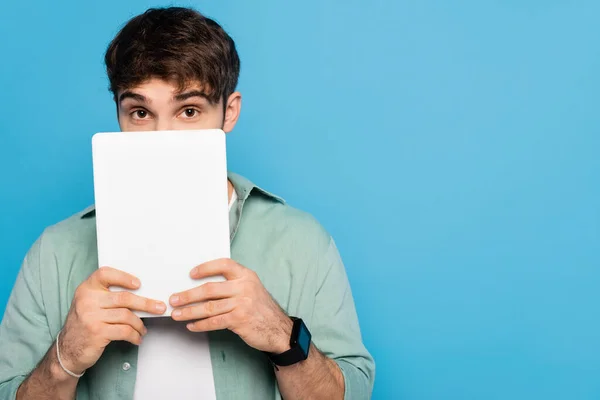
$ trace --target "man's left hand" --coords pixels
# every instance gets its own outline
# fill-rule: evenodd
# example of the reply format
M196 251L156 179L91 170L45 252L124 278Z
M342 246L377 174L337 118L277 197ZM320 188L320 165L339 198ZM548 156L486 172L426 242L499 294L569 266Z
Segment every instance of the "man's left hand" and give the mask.
M255 272L229 259L218 259L200 265L192 269L190 275L194 280L213 276L222 275L228 280L221 282L209 282L192 289L172 295L169 303L176 308L172 313L172 319L179 321L192 321L186 327L191 331L198 332L228 329L234 332L250 346L258 350L278 354L288 350L293 323L267 291Z

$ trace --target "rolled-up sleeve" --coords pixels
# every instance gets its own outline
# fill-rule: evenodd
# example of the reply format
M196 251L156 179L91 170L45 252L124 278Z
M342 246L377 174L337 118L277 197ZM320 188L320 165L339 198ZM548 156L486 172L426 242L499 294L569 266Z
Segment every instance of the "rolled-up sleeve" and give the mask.
M42 359L52 342L42 298L40 278L40 238L34 244L25 258L10 296L0 327L0 399L14 399L18 388L23 381Z
M370 399L372 391L375 373L375 364L373 359L362 342L358 319L350 286L345 269L334 240L330 238L329 245L325 255L321 259L318 272L320 285L317 289L312 323L309 327L312 333L314 344L328 357L334 360L339 366L343 374L345 382L345 399Z

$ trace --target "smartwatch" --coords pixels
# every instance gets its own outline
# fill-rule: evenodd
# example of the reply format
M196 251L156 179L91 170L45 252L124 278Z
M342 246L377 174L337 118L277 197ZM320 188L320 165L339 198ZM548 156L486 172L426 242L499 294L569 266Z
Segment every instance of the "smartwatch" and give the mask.
M309 352L311 340L311 335L301 318L290 317L293 322L293 326L290 341L290 349L280 354L267 353L271 362L277 366L289 366L307 359Z

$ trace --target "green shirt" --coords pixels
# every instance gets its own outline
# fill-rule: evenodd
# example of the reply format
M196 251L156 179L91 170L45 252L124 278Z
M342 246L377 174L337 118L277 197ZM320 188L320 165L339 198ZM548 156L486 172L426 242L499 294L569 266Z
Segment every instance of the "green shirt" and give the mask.
M370 399L374 378L374 361L363 345L353 299L344 267L332 237L311 216L288 205L281 199L259 188L241 176L230 173L229 177L239 198L230 214L232 259L257 273L264 286L288 314L302 318L311 332L313 343L327 356L336 361L344 375L347 399ZM46 229L27 254L8 302L0 329L0 399L14 399L18 387L49 349L65 321L75 290L98 266L94 208L90 208ZM208 333L217 399L281 399L272 366L264 354L248 346L235 333L226 330ZM137 347L126 342L111 342L98 361L78 382L77 399L132 399L136 376Z

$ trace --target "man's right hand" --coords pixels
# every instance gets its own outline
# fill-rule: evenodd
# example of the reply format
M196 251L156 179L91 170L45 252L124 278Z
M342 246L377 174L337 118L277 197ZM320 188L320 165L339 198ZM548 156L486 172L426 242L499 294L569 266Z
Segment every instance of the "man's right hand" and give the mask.
M160 315L166 311L166 305L162 302L141 297L127 291L121 291L113 292L109 290L110 285L134 290L140 287L140 281L135 277L122 271L108 267L101 267L77 288L61 334L59 344L61 359L64 366L72 372L79 374L95 364L102 354L106 346L112 341L127 341L138 346L141 342L142 336L146 334L146 329L141 319L131 311L135 310Z

